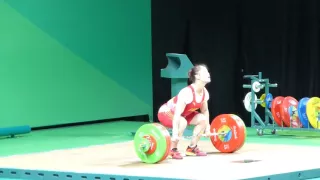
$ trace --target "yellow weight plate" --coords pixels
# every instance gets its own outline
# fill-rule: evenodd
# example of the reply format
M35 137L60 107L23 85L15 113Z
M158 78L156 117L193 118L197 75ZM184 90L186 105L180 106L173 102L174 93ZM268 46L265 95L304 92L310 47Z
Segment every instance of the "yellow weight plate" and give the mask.
M306 108L307 115L309 122L313 128L318 129L320 129L320 98L318 97L311 97L307 103Z
M260 97L261 102L262 101L261 105L262 107L266 107L266 101L265 103L266 94L262 94Z

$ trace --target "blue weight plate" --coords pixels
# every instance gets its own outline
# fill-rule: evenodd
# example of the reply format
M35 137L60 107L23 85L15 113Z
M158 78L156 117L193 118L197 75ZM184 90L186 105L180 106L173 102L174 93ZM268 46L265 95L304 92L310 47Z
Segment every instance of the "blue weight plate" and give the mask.
M266 96L265 101L266 103L266 107L270 109L271 107L272 102L273 98L272 94L270 93L269 92Z
M304 128L308 128L309 125L309 128L313 128L312 127L309 123L306 111L306 106L309 99L310 98L307 97L303 98L299 101L298 106L298 115L303 127Z

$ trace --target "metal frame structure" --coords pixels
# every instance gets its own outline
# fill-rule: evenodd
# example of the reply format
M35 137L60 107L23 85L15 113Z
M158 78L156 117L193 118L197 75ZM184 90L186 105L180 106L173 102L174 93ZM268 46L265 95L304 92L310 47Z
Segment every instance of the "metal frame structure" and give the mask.
M271 88L278 87L278 84L271 84L268 78L262 78L262 72L259 72L258 75L246 75L242 78L246 79L250 79L251 84L243 84L243 88L251 89L251 100L250 105L251 103L251 127L256 128L257 130L258 135L263 135L265 129L269 129L271 130L271 134L275 134L277 130L288 130L309 131L320 131L320 129L309 127L310 125L306 128L302 128L284 127L284 125L282 121L282 126L278 126L275 122L271 112L267 106L264 107L264 122L263 120L255 110L255 106L256 104L260 105L265 102L259 99L255 100L255 95L256 95L253 89L253 83L257 81L261 84L259 88L266 94L268 94L270 89ZM271 119L271 124L270 122Z
M265 114L264 121L262 119L255 110L255 104L261 105L264 102L260 100L255 100L255 92L254 92L252 87L254 82L258 81L261 85L260 89L264 89L266 95L267 94L268 94L270 88L279 86L276 84L270 84L268 78L262 78L262 72L259 72L258 75L246 75L242 78L246 79L250 79L251 80L251 84L244 84L242 88L246 88L251 89L251 127L259 128L258 129L258 134L262 135L263 133L263 129L273 129L272 133L274 134L275 132L275 126L274 119L271 112L270 111L267 106L265 106L264 111ZM272 124L270 124L270 119L272 120ZM255 124L259 124L258 126Z

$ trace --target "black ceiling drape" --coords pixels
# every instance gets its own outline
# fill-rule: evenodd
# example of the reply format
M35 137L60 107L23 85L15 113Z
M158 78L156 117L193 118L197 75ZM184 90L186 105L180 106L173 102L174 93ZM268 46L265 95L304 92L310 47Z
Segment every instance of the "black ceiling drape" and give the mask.
M242 84L248 82L241 78L246 74L257 74L260 70L265 78L269 78L272 83L278 83L280 87L271 89L271 93L275 96L292 96L299 100L304 97L320 96L320 65L319 48L320 44L319 27L320 1L314 0L274 0L270 1L238 0L221 1L199 0L163 0L159 1L152 1L152 36L154 107L155 117L159 106L170 98L170 80L160 78L160 69L165 67L167 63L165 53L171 52L187 54L193 63L207 63L212 76L212 83L207 87L210 94L209 106L211 118L222 113L235 113L241 116L249 126L249 113L245 111L242 101L245 94L250 90L242 88Z

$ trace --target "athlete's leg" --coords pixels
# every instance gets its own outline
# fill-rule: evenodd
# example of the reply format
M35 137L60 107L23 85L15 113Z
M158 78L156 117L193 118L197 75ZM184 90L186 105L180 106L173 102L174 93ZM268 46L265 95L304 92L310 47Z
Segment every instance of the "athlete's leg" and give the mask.
M158 116L158 119L162 125L168 128L172 128L172 125L173 113L169 107L165 104L163 105L159 108L157 116Z
M180 117L178 130L179 132L179 137L183 136L183 134L186 128L188 123L187 124L187 120L183 117ZM175 140L173 141L172 142L172 148L177 148L179 140Z
M195 115L190 122L190 124L195 125L194 129L193 134L194 137L192 138L191 143L190 145L193 146L197 145L197 144L201 137L200 135L203 134L203 133L205 129L207 124L205 115L201 113L199 113Z
M195 125L193 133L193 137L190 144L187 149L187 153L185 154L189 155L206 156L206 153L199 150L199 149L197 146L198 143L202 135L206 128L207 124L205 115L201 113L196 113L192 118L189 124Z
M183 158L179 151L178 150L178 146L179 140L173 140L175 141L171 141L171 150L170 155L172 158L173 159L183 159ZM187 126L187 122L185 118L181 117L180 117L178 130L179 132L179 137L181 137L183 135L184 131Z
M158 118L161 123L162 124L167 127L170 128L172 128L172 124L173 114L169 108L165 105L164 105L162 106L161 106L158 112ZM180 140L176 140L171 142L171 152L170 154L173 159L181 159L183 158L179 152L177 148L179 141ZM178 129L179 133L179 136L182 136L187 125L188 124L186 119L180 116Z

